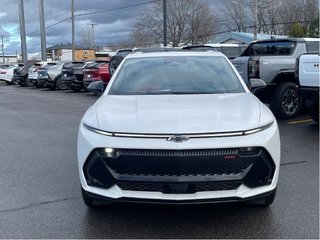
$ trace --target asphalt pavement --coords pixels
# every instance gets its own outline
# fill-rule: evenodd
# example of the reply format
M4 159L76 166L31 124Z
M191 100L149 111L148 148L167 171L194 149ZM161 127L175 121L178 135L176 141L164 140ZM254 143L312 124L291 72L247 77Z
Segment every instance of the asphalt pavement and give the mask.
M89 93L74 93L70 91L52 91L44 89L24 88L17 86L10 86L0 83L0 217L0 238L7 238L246 238L296 238L319 239L319 127L306 114L294 120L279 120L282 148L282 159L278 189L275 202L268 209L237 204L177 206L121 204L94 210L88 209L82 201L77 168L76 149L77 128L81 118L87 108L95 102L97 97Z

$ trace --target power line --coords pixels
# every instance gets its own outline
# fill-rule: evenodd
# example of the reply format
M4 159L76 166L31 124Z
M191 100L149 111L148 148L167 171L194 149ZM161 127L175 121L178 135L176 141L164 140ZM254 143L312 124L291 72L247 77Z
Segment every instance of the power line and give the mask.
M71 19L69 16L68 18L66 18L54 23L54 24L49 25L46 27L44 28L47 29L53 27L63 22L67 21ZM40 32L40 30L36 30L32 32L30 32L26 35L32 35L32 34Z
M118 10L129 8L135 7L148 4L156 2L158 0L152 0L154 1L149 1L136 4L129 5L121 7L110 9L101 10L89 12L87 13L77 14L74 16L78 17L90 15L95 14L106 12L108 12Z

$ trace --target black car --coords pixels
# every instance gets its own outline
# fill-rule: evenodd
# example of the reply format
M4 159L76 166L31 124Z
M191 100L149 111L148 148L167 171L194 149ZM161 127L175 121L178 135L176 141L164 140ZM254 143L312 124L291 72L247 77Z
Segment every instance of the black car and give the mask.
M20 70L21 70L24 65L23 63L19 63L17 67L15 68L14 68L13 72L12 83L14 84L18 84L18 79L20 79L20 75L18 74Z
M34 66L36 65L40 65L39 61L31 61L24 65L25 66L15 68L13 72L13 80L15 84L19 84L21 86L33 86L33 84L29 78L28 80L29 74L29 69Z
M83 87L83 71L87 64L91 63L92 62L77 61L73 61L75 62L68 63L63 66L62 71L62 83L64 84L72 90L76 92L82 91Z

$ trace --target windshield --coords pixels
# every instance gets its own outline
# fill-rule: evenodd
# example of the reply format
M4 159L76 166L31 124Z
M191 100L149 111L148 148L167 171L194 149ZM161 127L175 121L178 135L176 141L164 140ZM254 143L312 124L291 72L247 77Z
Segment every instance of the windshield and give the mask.
M266 42L256 43L252 44L251 49L251 55L256 55L260 56L265 55L291 55L295 45L294 42L288 41L284 41L282 42Z
M238 78L225 58L221 56L209 57L211 56L166 56L162 57L134 58L125 60L110 89L109 94L114 95L137 95L160 94L205 94L228 93L236 93L245 92Z

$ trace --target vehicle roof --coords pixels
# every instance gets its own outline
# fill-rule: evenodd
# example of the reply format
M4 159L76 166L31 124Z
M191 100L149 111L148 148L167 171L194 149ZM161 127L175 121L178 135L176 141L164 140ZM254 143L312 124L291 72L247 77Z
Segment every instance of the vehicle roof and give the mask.
M320 41L320 39L318 38L273 38L275 39L271 39L257 40L252 42L251 44L255 43L266 42L275 42L292 41L298 42L315 41Z
M147 52L145 52L137 50L134 52L128 55L127 58L135 58L152 57L171 56L224 56L225 58L225 55L221 53L214 50L201 51L191 50L175 49L177 50L173 50L165 51L167 50L161 51L162 50L156 51L157 50L153 51L151 50Z

